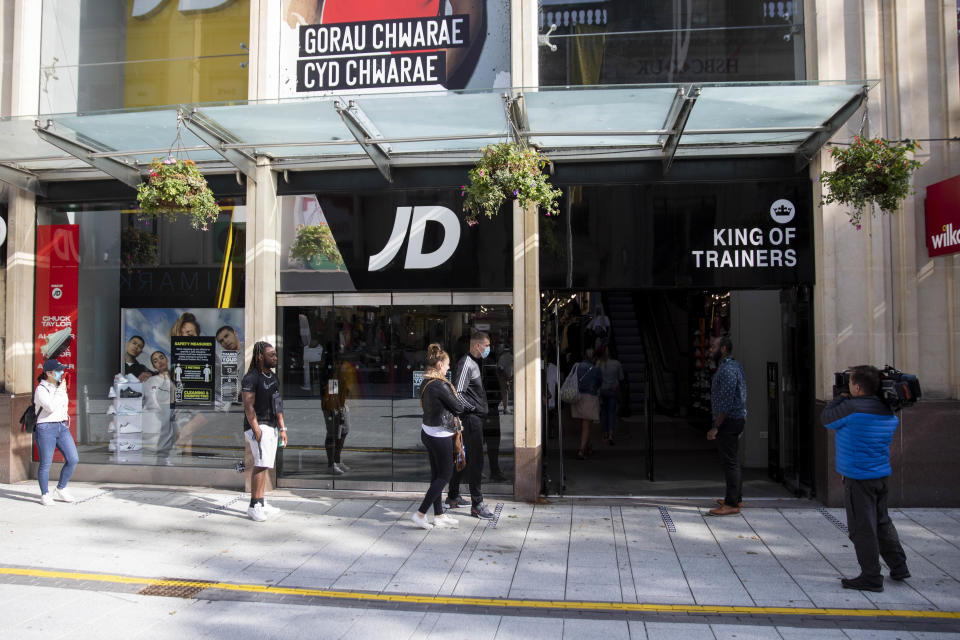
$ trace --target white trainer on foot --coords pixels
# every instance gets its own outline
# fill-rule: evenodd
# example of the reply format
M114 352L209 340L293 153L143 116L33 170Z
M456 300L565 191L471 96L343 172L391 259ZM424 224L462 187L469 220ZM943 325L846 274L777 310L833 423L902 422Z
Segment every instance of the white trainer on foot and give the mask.
M333 475L344 475L344 470L340 466L335 463L328 466L328 471Z
M262 506L258 503L252 507L248 507L247 512L248 516L254 521L258 522L262 522L267 520L267 516L264 512Z
M415 511L411 517L412 522L419 527L425 529L431 529L435 526L427 521L426 516Z
M337 462L336 464L342 471L346 472L351 470L351 468L342 462Z
M72 503L76 502L76 498L65 489L55 488L54 493L55 498L63 502Z
M49 492L41 495L41 503L45 506L50 506L54 504L54 500Z
M268 503L264 503L262 507L263 512L266 516L271 517L279 515L281 511L278 507L272 506L274 505Z
M439 529L441 528L456 529L459 525L459 521L455 518L447 514L442 514L438 516L435 516L433 521L434 527Z

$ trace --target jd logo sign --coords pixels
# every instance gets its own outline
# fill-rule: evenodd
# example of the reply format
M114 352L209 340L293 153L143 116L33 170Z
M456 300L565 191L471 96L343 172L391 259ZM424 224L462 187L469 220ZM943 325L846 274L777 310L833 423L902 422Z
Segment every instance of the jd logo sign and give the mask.
M409 238L404 265L404 269L430 269L438 266L449 260L458 246L461 230L460 220L454 212L443 206L420 206L416 207L397 207L393 229L385 247L378 253L369 258L368 271L380 271L389 265L399 252L409 229ZM443 228L443 240L440 246L429 253L423 253L424 234L428 223L440 224Z

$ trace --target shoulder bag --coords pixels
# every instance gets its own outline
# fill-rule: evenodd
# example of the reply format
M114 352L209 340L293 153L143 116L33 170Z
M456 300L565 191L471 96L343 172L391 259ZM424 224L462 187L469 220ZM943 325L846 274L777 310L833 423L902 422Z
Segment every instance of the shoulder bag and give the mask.
M451 413L445 412L442 419L446 426L448 422L447 416L452 417L454 429L453 440L453 460L456 471L462 471L466 466L466 459L462 433L462 425L459 419ZM438 380L432 379L422 385L420 395L420 404L422 409L422 397L425 390L428 385ZM444 379L444 381L456 395L454 386Z

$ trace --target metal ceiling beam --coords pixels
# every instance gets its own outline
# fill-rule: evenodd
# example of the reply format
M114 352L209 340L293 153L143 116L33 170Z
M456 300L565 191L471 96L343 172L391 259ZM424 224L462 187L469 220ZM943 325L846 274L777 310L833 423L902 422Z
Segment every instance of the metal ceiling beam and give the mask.
M861 106L867 97L869 86L864 85L859 92L851 98L832 116L826 121L820 129L811 135L797 147L795 155L795 165L798 172L808 165L812 157Z
M373 162L376 167L388 182L392 182L390 154L393 148L387 143L378 141L384 138L371 120L360 107L355 100L349 100L345 106L341 100L337 100L332 104L348 129Z
M245 175L250 180L255 180L256 161L253 157L238 148L225 146L238 143L239 139L234 136L230 136L213 120L196 109L181 106L178 112L178 117L186 128Z
M48 120L46 127L42 126L38 119L34 130L41 139L50 144L57 147L83 162L100 170L134 189L141 183L141 175L137 169L117 160L107 157L93 157L92 154L98 151L52 131L53 123Z
M6 183L23 190L42 196L46 196L46 189L44 184L40 182L39 178L33 173L3 164L0 164L0 182Z
M664 176L668 173L688 119L694 105L701 92L700 87L696 86L679 87L664 125L672 131L667 136L663 144L662 172Z

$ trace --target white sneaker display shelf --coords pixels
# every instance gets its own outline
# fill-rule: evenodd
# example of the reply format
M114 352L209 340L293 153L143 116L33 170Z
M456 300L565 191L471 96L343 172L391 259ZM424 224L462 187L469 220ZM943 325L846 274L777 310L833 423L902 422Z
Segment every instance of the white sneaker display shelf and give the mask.
M111 420L108 425L108 431L111 437L108 446L109 451L114 454L118 463L142 463L143 437L142 413L143 397L142 382L132 377L128 378L118 375L115 379L109 394L113 401Z

